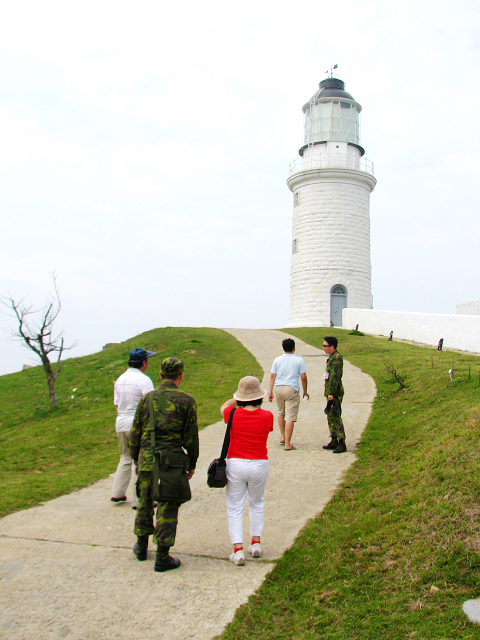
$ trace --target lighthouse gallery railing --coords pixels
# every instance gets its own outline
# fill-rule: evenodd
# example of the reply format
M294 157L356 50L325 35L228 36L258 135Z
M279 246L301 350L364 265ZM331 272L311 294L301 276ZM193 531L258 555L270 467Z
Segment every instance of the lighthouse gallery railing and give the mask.
M374 176L374 164L365 157L354 156L349 154L321 154L312 156L298 158L291 162L289 168L289 175L303 171L315 169L330 168L335 168L350 169L365 172Z

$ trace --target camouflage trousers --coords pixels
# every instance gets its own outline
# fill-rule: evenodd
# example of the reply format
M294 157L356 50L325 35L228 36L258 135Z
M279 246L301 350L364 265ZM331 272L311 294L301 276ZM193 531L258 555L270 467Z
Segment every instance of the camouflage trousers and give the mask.
M341 404L344 397L334 397L333 402L333 410L331 415L327 416L328 424L331 438L337 440L341 439L345 440L345 432L342 418L341 417Z
M156 518L156 526L153 525L153 516L154 512L151 491L151 473L146 471L140 471L138 475L137 488L138 503L136 513L134 532L137 536L145 536L152 535L158 546L171 547L174 545L178 520L178 511L179 505L175 503L160 501L158 504Z

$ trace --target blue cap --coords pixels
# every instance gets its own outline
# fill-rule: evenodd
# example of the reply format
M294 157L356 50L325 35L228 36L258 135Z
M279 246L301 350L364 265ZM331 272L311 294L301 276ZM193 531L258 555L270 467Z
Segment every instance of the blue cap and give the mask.
M148 351L144 349L140 348L136 348L130 352L129 357L130 361L135 363L142 362L147 359L157 354L153 351Z

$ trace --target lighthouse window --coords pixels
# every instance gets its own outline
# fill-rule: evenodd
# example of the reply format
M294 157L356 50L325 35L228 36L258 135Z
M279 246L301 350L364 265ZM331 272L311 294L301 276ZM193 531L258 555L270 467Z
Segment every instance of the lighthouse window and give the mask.
M297 244L297 239L293 239L292 242L292 254L298 253L296 252L298 251Z
M298 206L299 204L299 192L295 192L294 195L294 207Z
M331 292L332 295L346 295L347 291L346 292L346 288L341 285L336 285L332 287Z
M325 102L311 103L305 113L305 144L311 144L316 142L331 141L337 141L350 142L355 144L359 144L359 112L357 107L346 102L329 100Z
M330 117L331 111L331 103L327 102L329 103L319 103L318 106L319 114L322 118L326 116Z
M332 109L332 115L336 116L340 116L341 114L339 104L339 102L333 102Z

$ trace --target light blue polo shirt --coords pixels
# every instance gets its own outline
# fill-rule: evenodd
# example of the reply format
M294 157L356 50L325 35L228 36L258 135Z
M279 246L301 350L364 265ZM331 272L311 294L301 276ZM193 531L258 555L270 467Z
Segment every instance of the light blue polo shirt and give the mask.
M276 375L275 383L275 387L280 386L288 385L299 391L299 376L307 371L305 364L302 358L293 354L285 353L274 360L271 371Z

